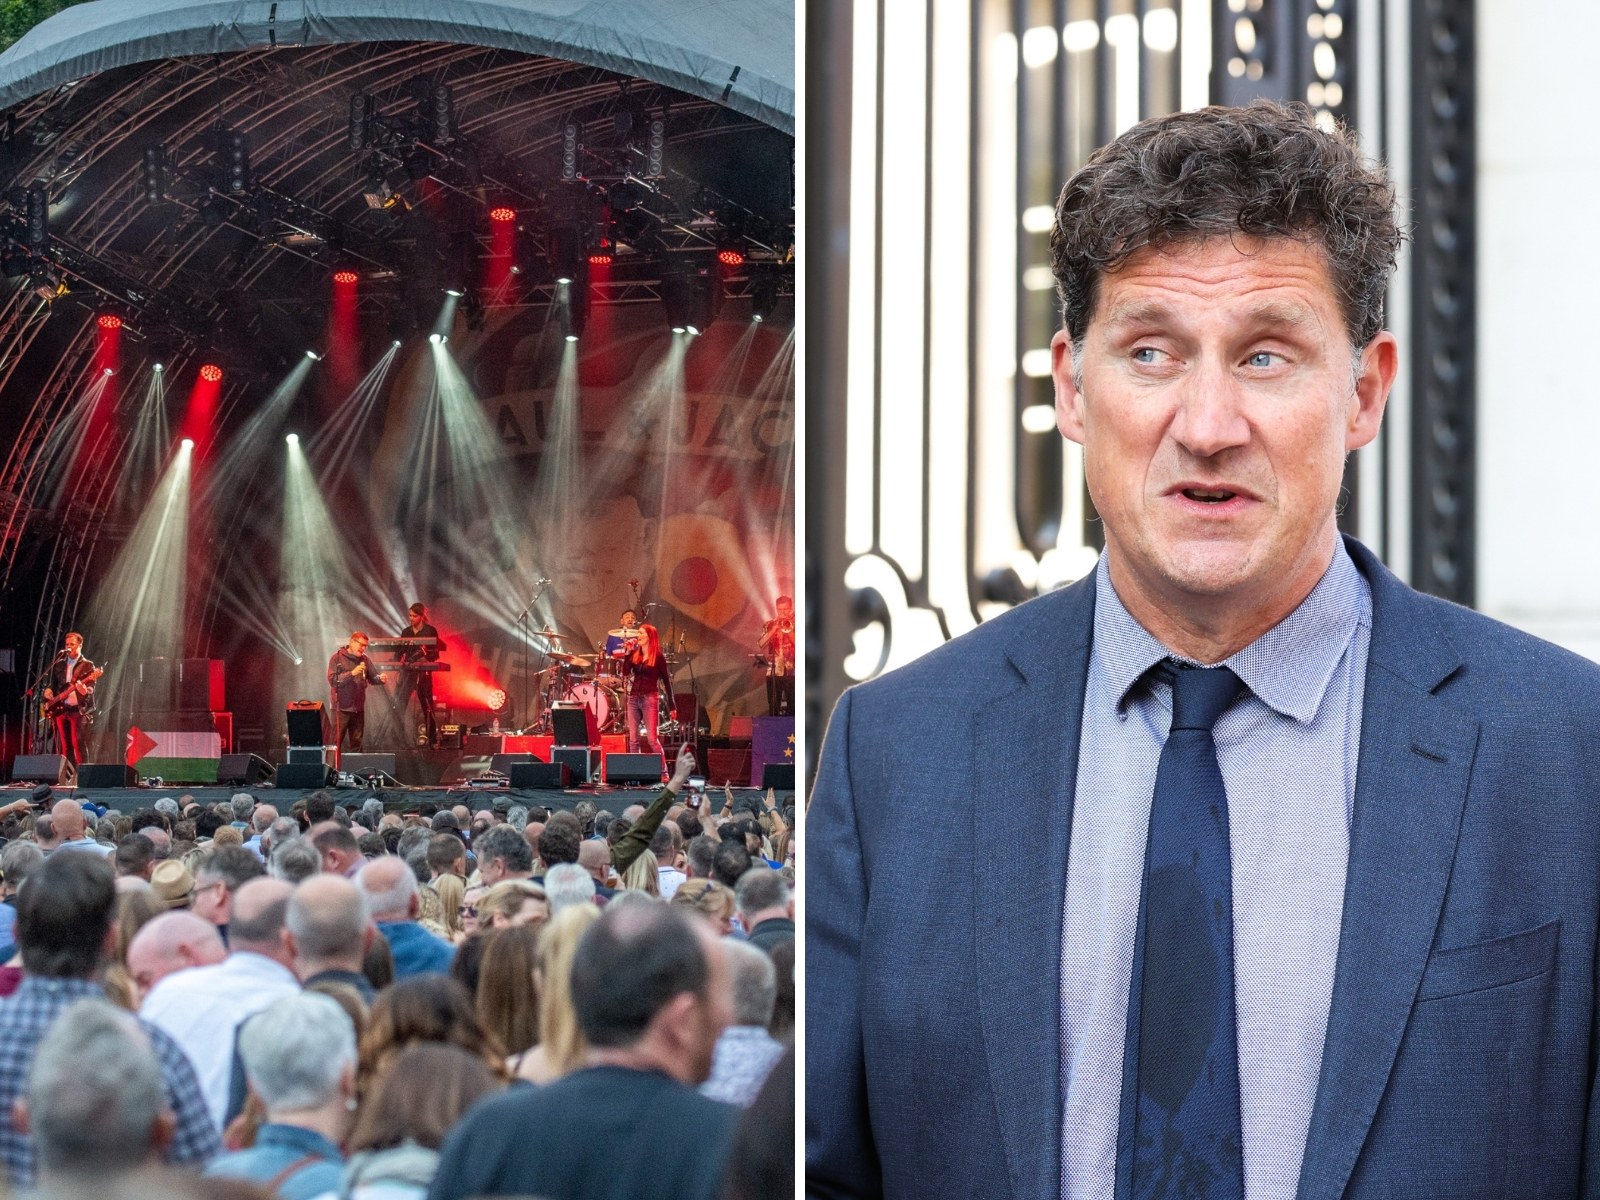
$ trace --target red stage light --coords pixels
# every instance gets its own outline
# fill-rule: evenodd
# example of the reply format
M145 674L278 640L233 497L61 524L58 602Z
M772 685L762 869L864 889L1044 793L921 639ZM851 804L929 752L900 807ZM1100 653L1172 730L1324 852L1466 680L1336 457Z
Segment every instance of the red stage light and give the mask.
M490 209L489 216L491 220L499 222L510 222L516 220L516 211L512 208L505 206L498 206Z
M220 381L223 375L222 369L216 365L208 364L201 367L199 374L201 378L206 381L214 383Z
M103 314L98 319L98 323L99 327L109 330L117 329L121 327L123 323L120 317L114 314Z
M609 251L599 251L590 255L588 260L591 265L609 265L614 261Z
M730 266L742 265L745 260L742 252L734 248L723 248L718 251L718 259L724 264Z
M356 283L358 280L358 276L356 272L349 270L341 270L334 273L333 278L334 282L347 285Z

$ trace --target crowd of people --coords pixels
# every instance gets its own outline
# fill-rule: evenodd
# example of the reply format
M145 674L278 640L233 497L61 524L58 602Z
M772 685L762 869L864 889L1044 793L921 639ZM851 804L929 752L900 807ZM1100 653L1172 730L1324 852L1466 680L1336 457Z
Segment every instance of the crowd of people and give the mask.
M792 814L756 797L736 814L731 792L716 799L684 790L694 759L685 755L654 802L613 815L585 799L572 812L499 806L391 812L377 798L350 812L320 791L280 808L246 793L216 805L166 797L128 817L55 796L46 787L0 813L0 1158L11 1186L50 1195L336 1198L340 1200L439 1200L498 1195L560 1199L790 1196L794 1185L794 931Z

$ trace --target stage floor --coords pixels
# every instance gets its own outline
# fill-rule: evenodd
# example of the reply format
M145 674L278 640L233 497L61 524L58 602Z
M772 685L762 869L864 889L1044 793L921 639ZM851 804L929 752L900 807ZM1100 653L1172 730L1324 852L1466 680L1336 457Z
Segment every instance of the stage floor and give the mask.
M586 799L617 816L631 804L647 805L661 790L657 787L586 788L566 790L441 788L327 789L337 803L353 813L372 797L382 800L387 811L401 813L413 811L428 801L442 806L466 805L473 811L492 808L498 803L572 811L578 802ZM72 798L128 813L152 806L159 798L187 796L206 805L245 792L264 803L272 803L285 813L289 805L313 789L280 789L269 786L243 787L194 786L190 787L80 789L54 788L57 798ZM734 788L735 801L749 795L764 796L760 789ZM793 792L778 792L779 806L793 802ZM0 790L0 799L8 792L24 790L16 787Z

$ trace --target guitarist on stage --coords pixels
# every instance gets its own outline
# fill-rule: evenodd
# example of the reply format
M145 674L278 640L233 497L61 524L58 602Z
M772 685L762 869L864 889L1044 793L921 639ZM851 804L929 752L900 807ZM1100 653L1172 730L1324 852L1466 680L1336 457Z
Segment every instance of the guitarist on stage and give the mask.
M93 687L89 678L95 671L95 664L82 655L83 637L75 632L68 632L64 640L64 648L51 666L43 695L48 709L53 709L57 748L76 768L82 761L80 724L91 702ZM55 704L59 696L61 704Z

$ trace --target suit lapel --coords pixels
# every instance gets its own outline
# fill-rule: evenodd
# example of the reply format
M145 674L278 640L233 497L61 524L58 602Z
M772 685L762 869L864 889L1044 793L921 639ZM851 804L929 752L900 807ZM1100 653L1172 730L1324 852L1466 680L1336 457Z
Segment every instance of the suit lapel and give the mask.
M1348 549L1373 588L1373 629L1363 704L1362 731L1339 951L1322 1066L1298 1189L1299 1200L1337 1200L1347 1185L1382 1098L1434 939L1451 871L1478 734L1478 722L1433 693L1462 664L1426 603L1393 577L1357 542Z
M1064 895L1082 709L1094 613L1094 575L1018 611L1008 651L1016 686L981 707L976 715L972 786L975 946L978 980L977 997L991 1088L1005 1142L1014 1197L1055 1197L1059 1189L1061 1100L1059 971ZM1039 854L1026 853L1008 830L1039 831Z

